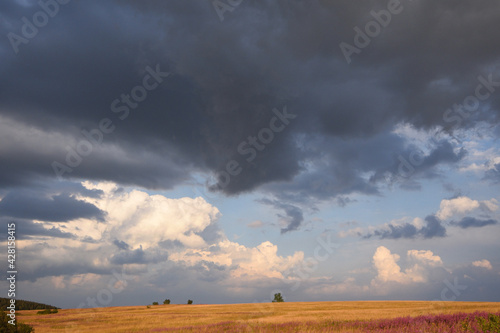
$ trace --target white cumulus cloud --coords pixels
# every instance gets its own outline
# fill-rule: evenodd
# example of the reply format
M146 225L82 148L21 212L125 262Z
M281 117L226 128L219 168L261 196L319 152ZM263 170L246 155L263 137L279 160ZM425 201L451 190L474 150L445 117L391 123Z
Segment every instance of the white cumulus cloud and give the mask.
M178 261L182 261L191 265L195 265L202 262L212 262L216 264L232 267L231 275L236 278L249 277L247 278L260 277L283 278L283 272L294 266L301 264L304 258L304 253L300 251L295 252L292 256L288 256L284 257L277 254L278 250L277 246L268 241L262 243L256 247L247 247L226 239L218 243L216 247L202 250L194 249L189 249L183 252L175 253L170 256L170 260Z
M256 221L251 222L248 224L247 225L248 227L253 228L260 228L264 226L264 223L263 222L259 220L254 220Z
M441 266L443 263L440 257L433 254L433 252L428 250L409 250L407 253L408 257L427 265L432 266Z
M482 260L474 261L472 264L473 266L483 268L490 270L492 269L492 265L491 264L488 260L484 259Z
M141 245L145 249L157 246L160 241L178 241L188 247L202 247L207 245L199 233L204 230L219 217L219 210L200 197L196 198L187 198L171 199L161 195L150 195L144 191L134 190L129 192L121 190L114 184L106 183L92 184L84 181L84 186L90 189L98 189L103 191L103 195L98 199L85 198L107 214L106 221L108 225L106 232L110 238L115 238L135 248Z
M415 262L412 266L402 271L402 270L398 263L400 256L397 254L392 254L390 250L383 246L377 247L377 249L373 257L373 263L377 272L376 278L372 281L372 285L388 282L396 282L402 284L406 284L418 282L426 282L427 280L429 268L433 267L442 266L442 259L438 256L434 255L432 251L420 250L409 250L406 257Z
M442 200L440 204L440 208L436 215L439 219L444 220L453 216L456 214L461 214L469 212L480 207L479 201L471 199L465 196L460 197L448 200Z
M183 249L169 249L168 260L190 266L200 265L208 269L214 265L228 268L231 276L236 278L247 277L254 277L283 278L282 273L292 267L301 263L304 258L303 252L299 251L290 256L278 256L278 247L267 240L255 247L247 247L235 242L230 242L223 232L219 232L218 240L207 241L199 234L215 223L220 214L218 209L207 202L202 198L187 198L171 199L161 195L151 195L143 191L137 190L127 191L119 189L115 184L109 183L93 184L85 181L84 186L89 189L99 189L104 193L97 199L85 198L106 213L106 224L107 228L103 233L103 241L116 239L127 244L132 248L139 248L146 250L155 250L162 241L177 241L183 244Z
M478 201L465 196L461 196L450 200L446 199L442 200L440 204L440 208L436 215L439 219L443 220L459 215L469 213L477 209L479 209L486 213L496 212L499 208L498 201L494 198L488 200Z

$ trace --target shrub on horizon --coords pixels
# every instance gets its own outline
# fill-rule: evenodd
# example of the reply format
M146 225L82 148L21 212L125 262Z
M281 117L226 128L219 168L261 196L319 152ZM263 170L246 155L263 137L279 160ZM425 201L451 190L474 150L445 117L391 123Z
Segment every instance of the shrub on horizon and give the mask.
M38 311L37 314L42 315L47 314L51 314L58 313L58 310L56 309L43 309L45 310Z
M275 302L284 302L284 300L281 294L282 293L276 293L275 295L274 293L274 298L272 302L274 303Z

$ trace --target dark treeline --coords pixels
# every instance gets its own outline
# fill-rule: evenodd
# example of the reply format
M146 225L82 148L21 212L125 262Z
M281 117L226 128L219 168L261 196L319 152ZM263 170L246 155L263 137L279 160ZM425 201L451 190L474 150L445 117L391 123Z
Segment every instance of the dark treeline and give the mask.
M22 300L18 300L16 299L15 305L16 310L30 310L51 309L59 309L57 307L40 303L29 301ZM10 304L10 299L6 298L0 298L0 308L5 311L7 310L7 306L11 305Z

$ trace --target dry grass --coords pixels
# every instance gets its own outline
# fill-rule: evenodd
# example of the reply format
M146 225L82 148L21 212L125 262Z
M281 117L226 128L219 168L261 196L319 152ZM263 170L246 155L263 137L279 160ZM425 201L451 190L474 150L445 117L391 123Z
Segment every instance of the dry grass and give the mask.
M293 322L312 322L364 320L433 314L482 311L493 312L500 312L500 303L470 302L436 302L414 301L362 301L358 302L330 302L270 303L216 305L161 305L148 307L144 306L100 308L92 309L77 309L59 310L58 314L44 315L37 315L35 311L19 311L19 321L33 326L36 333L51 332L109 332L113 333L124 332L141 332L164 331L170 328L186 328L192 326L196 326L193 331L211 332L210 324L225 323L247 327L243 330L233 330L237 332L260 332L263 325L268 323L279 324ZM317 332L313 328L310 332Z

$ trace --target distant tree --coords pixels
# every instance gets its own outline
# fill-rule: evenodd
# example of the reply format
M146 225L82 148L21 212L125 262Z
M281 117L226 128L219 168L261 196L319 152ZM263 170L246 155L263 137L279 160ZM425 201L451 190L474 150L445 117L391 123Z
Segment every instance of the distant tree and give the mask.
M281 294L282 293L278 293L274 294L274 300L271 302L284 302L284 300Z
M170 299L165 299L163 302L163 304L167 304L166 305L170 304Z
M157 302L153 302L152 305L159 305L159 303Z
M189 300L188 299L187 304L193 304L193 300Z

